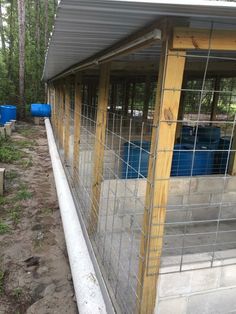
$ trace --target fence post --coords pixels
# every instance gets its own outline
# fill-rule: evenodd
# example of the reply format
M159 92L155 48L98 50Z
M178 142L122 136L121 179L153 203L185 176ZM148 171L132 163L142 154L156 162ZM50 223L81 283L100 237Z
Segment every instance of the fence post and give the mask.
M109 92L110 70L110 63L106 63L101 65L99 82L98 101L97 115L96 128L95 142L94 157L94 164L92 179L93 177L92 188L92 206L91 213L90 228L89 228L92 233L96 231L97 227L99 211L99 206L101 189L101 185L103 173L104 156L105 142L105 138L107 115L107 110L109 98Z
M138 313L145 314L152 314L155 308L157 284L162 249L168 192L172 158L176 128L176 122L178 114L183 76L185 64L185 53L181 51L181 56L176 52L171 51L164 47L159 67L159 73L156 102L153 126L147 183L142 237L140 247L139 277L138 284Z

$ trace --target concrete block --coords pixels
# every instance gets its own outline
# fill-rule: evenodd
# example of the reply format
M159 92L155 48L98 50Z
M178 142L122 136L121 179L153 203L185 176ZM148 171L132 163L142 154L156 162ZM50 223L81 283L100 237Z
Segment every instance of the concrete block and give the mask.
M197 189L198 193L205 193L209 192L214 193L220 192L222 193L224 186L225 181L224 183L225 178L223 177L214 177L216 176L206 177L203 176L198 178L198 184Z
M236 265L231 265L226 266L223 266L222 269L222 273L221 277L220 284L222 287L232 286L236 286Z
M189 272L181 272L183 273L164 274L160 276L159 287L159 297L174 297L188 293L191 291L191 273Z
M227 182L226 189L228 192L235 191L236 191L236 176L232 176L228 178Z
M214 314L231 313L236 310L236 288L230 288L226 289L220 289L212 292L206 293L201 293L194 295L190 296L188 300L187 313L188 314Z
M7 123L3 126L5 126L6 134L7 136L11 136L12 134L11 124L9 123Z
M38 117L34 117L34 124L36 125L40 125L40 118Z
M236 201L236 191L234 192L230 192L224 193L222 199L223 203L235 203Z
M5 168L0 168L0 195L2 196L4 193L4 189L5 175Z
M187 309L187 298L181 297L182 298L168 299L164 300L160 300L156 306L156 308L154 312L154 314L185 314Z
M6 136L6 131L5 127L0 127L0 137L5 138Z
M220 268L201 269L193 271L192 270L191 287L191 292L204 291L205 291L218 288L220 284L221 268L219 267Z
M16 120L10 120L10 121L12 124L12 130L15 131L15 128Z
M198 180L197 178L192 178L185 177L181 178L171 178L169 187L169 191L171 195L185 195L191 192L191 193L196 192L197 188L197 184Z
M185 196L184 199L184 204L192 204L190 205L199 204L209 204L210 202L210 194L208 193L201 193L199 194L190 194L189 196Z
M198 208L196 208L192 209L192 219L195 220L208 220L217 219L219 215L219 213L220 207L215 206L213 207L204 207L200 205Z
M182 205L183 203L183 196L181 195L176 195L178 196L174 195L171 195L170 193L168 201L168 205Z

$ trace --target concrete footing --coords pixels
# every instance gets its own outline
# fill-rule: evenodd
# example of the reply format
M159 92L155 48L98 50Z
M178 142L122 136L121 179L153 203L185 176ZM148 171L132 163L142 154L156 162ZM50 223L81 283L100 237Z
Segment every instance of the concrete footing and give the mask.
M11 136L12 134L12 129L10 121L9 123L8 121L5 125L6 134L7 136Z
M6 136L6 132L5 127L0 127L0 137L5 138Z
M0 195L1 197L4 193L4 189L5 175L5 168L0 168Z

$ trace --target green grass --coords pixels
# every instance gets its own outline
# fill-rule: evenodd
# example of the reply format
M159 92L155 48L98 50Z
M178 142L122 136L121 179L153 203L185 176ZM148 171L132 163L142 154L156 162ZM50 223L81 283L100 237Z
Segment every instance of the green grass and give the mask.
M10 182L11 182L17 178L18 178L19 174L17 171L13 170L8 170L10 171L6 171L6 179Z
M4 292L4 270L3 272L0 268L0 294L1 296Z
M6 224L0 220L0 235L6 234L6 233L10 232L10 227Z
M28 158L26 158L22 159L20 163L24 169L27 169L33 166L33 164L32 157Z
M37 145L36 141L32 140L19 140L21 141L17 140L19 141L14 141L14 142L17 147L22 149L27 148L32 148Z
M10 139L7 138L7 139L0 138L0 162L5 163L13 163L20 160L21 159L23 155L21 151L15 147L14 142Z
M0 196L0 205L4 206L7 202L5 197L4 196Z
M17 193L15 199L15 201L20 201L30 199L32 198L32 194L28 189L26 186L21 186L19 191Z
M23 292L22 288L18 287L19 288L15 288L13 291L13 296L18 300L19 300Z

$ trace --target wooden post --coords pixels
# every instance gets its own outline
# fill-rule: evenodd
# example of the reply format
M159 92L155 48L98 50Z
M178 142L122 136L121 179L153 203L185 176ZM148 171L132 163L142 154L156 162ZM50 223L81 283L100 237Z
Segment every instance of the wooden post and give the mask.
M60 112L59 103L60 103L59 98L60 100L59 95L59 89L58 85L55 85L55 91L54 104L53 108L54 106L54 129L56 133L57 139L59 135L59 128L58 130L59 126L58 124L59 116L59 110Z
M65 114L65 110L64 105L65 107L64 94L64 86L61 82L60 86L59 97L59 109L60 107L59 116L59 143L61 147L63 147L64 139L64 123L65 119L64 114Z
M131 103L131 117L133 117L134 104L135 100L136 85L136 82L133 82L132 87Z
M178 114L182 83L185 64L185 58L169 50L164 63L165 51L163 51L159 69L159 73L156 103L154 117L154 121L151 144L151 152L150 156L147 183L142 237L140 247L139 280L137 293L139 302L138 307L138 313L147 314L152 314L154 310L156 299L156 292L160 260L162 250L167 201L168 199L168 191L176 127L176 122ZM166 76L162 79L164 71ZM182 56L186 53L181 52ZM156 129L159 124L159 130Z
M74 122L74 141L73 162L73 172L74 178L78 175L79 165L79 150L80 138L81 122L82 102L82 74L81 72L76 75L75 82L75 101Z
M71 108L70 99L70 84L68 81L65 86L65 119L64 128L65 126L64 135L64 140L63 144L64 148L64 157L65 161L69 161L69 154L70 146L69 148L70 142L70 106Z
M150 98L151 88L151 80L150 76L147 76L145 82L145 90L144 99L143 112L143 116L142 118L143 122L146 122L148 118L148 114Z
M220 86L220 78L218 75L215 79L215 83L214 90L213 99L211 109L211 114L210 121L215 121L216 119L216 115L217 107L219 99L220 92L219 94ZM219 92L216 92L217 91Z
M233 176L235 176L236 174L236 152L231 152L229 162L229 168L228 173ZM235 125L233 139L232 144L232 148L230 149L235 150L236 150L236 127Z
M107 116L107 109L109 97L109 91L110 69L110 64L106 63L101 65L99 83L98 107L97 110L96 133L95 140L94 159L93 166L94 164L92 179L93 177L92 190L92 204L90 225L89 229L91 233L96 232L98 220L101 186L103 172L104 154L105 136Z

